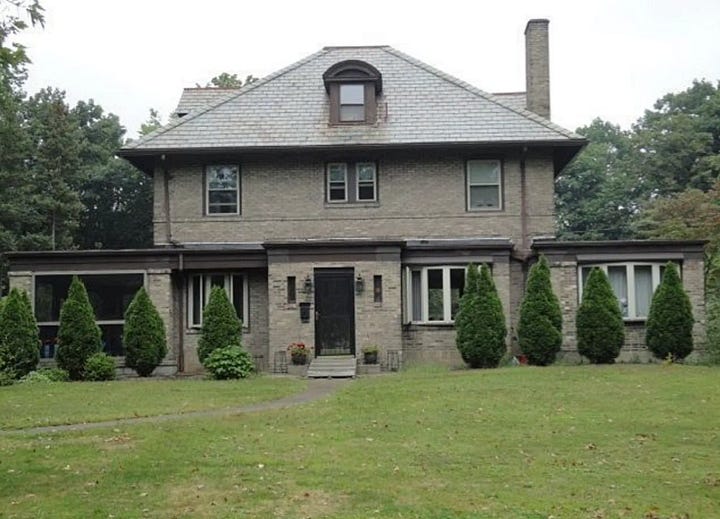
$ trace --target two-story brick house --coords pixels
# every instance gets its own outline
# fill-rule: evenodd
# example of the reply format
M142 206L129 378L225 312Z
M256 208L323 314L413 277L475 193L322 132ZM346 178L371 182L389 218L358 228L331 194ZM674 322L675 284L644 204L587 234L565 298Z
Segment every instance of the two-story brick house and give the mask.
M72 272L81 274L88 286L110 352L121 356L122 312L136 288L144 283L163 316L168 330L169 352L163 370L198 371L196 347L203 306L213 285L225 287L244 324L244 345L269 368L290 342L301 341L314 346L316 355L354 355L364 345L378 345L383 360L390 351L408 361L425 360L458 363L453 324L468 262L489 264L506 313L511 348L527 269L539 252L548 255L553 267L553 285L563 304L566 353L575 351L574 318L584 277L593 264L605 268L623 305L629 333L624 357L643 352L643 323L664 262L677 260L694 306L698 339L703 337L703 263L701 242L559 242L554 240L554 178L585 145L585 139L550 122L548 20L531 20L526 27L526 93L489 94L389 47L328 47L263 79L237 90L185 89L172 122L118 152L154 179L154 249L145 250L18 253L11 256L11 283L31 290L43 335L50 344Z

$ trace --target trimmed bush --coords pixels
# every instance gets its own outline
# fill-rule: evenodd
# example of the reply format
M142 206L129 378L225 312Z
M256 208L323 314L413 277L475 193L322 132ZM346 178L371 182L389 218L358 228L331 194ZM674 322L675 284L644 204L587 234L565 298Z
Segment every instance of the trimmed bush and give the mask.
M720 297L716 294L712 294L708 296L707 309L707 357L709 362L713 364L720 364Z
M558 299L552 290L549 264L544 256L540 256L539 261L531 267L528 278L525 295L521 307L518 328L519 346L530 364L544 366L552 364L561 348L562 342L562 314Z
M224 289L216 286L212 288L209 300L203 311L203 322L198 345L198 358L204 366L205 361L212 351L218 348L234 347L242 348L241 339L242 325Z
M150 376L154 370L160 363L167 353L165 328L162 319L143 286L136 294L125 312L125 322L123 340L126 366L135 370L139 376L144 377Z
M582 301L577 313L576 320L578 347L578 352L589 359L592 363L603 364L613 363L619 354L624 342L624 324L619 302L613 291L608 279L604 272L598 268L593 268L584 287Z
M675 359L683 359L693 351L693 341L692 330L694 322L690 300L684 289L675 264L670 261L666 266L661 282L653 296L646 326L646 345L656 358L665 359L670 355Z
M107 381L115 379L115 373L116 365L114 359L103 352L97 352L88 357L84 364L83 377L85 381Z
M40 343L38 329L29 298L25 292L16 288L12 289L3 306L3 310L0 314L0 355L5 371L12 373L14 377L20 378L34 370L39 362L39 351Z
M490 270L486 265L482 265L479 272L473 263L468 266L464 293L459 302L459 309L455 319L456 335L456 343L463 359L471 368L496 368L506 350L506 338L507 332L503 310Z
M86 362L90 356L102 350L101 332L95 321L94 312L89 300L86 289L78 277L74 276L69 289L68 296L61 308L56 357L58 366L69 373L71 380L81 380Z
M233 346L234 347L223 347L214 349L206 358L204 365L214 379L220 380L245 378L252 374L254 370L254 365L249 353L241 348Z

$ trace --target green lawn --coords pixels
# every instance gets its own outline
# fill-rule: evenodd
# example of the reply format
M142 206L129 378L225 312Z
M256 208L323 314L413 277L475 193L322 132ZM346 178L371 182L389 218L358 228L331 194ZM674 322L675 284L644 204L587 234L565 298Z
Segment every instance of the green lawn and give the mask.
M360 379L325 400L290 409L238 416L130 426L104 430L28 437L0 437L0 513L12 517L222 517L267 518L343 517L444 518L712 518L720 515L720 369L687 366L637 366L512 368L498 370L449 372L437 369L418 369L402 374Z
M9 387L0 387L0 429L12 429L48 425L91 422L130 417L189 412L199 410L241 406L267 400L273 400L305 389L307 384L299 379L257 377L240 381L182 380L169 380L157 379L110 382L56 383L17 384Z

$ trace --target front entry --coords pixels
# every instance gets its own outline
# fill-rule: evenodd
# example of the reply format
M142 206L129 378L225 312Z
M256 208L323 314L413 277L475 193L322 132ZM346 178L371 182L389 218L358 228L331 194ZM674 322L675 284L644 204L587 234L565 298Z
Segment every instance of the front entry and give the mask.
M315 297L315 342L316 356L329 355L355 355L354 285L354 274L353 269L315 269L314 277Z

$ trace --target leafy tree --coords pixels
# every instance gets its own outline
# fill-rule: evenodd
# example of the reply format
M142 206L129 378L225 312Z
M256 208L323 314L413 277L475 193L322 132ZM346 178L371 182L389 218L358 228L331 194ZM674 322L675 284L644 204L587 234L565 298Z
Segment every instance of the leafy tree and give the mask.
M212 288L209 300L203 311L203 322L198 345L198 356L203 365L212 351L218 348L233 347L242 348L241 340L242 324L224 289L216 286Z
M246 76L245 81L239 78L237 74L230 74L226 72L222 72L222 73L212 78L205 86L207 88L214 88L237 89L241 88L243 86L256 82L259 78L254 77L252 74Z
M670 261L666 266L661 282L653 296L646 326L646 343L649 350L659 359L665 359L670 355L675 359L683 359L693 351L693 341L692 330L694 322L690 300L682 285L676 265Z
M518 337L521 350L527 357L531 364L543 366L552 364L561 348L562 342L562 315L560 305L557 297L552 290L549 265L545 257L541 256L538 262L531 267L528 278L525 295L521 306L518 327Z
M593 363L613 363L619 354L624 342L624 323L618 300L614 293L605 273L600 268L593 268L584 287L583 296L576 318L578 352L589 359Z
M29 298L26 292L13 288L2 307L0 314L0 362L6 370L12 371L15 377L20 378L24 376L35 369L39 361L39 349L40 343L37 325Z
M458 313L455 320L456 332L456 343L464 361L473 368L492 368L497 366L506 350L506 340L507 330L502 306L489 268L483 264L479 270L471 263L467 270L467 275L464 294L460 299Z
M58 345L56 356L58 366L69 373L71 380L80 380L83 375L86 360L92 355L102 350L101 331L95 321L95 316L84 285L77 276L74 276L69 289L67 298L61 307L58 335Z
M125 353L125 361L127 366L133 369L142 377L150 376L154 370L160 363L167 353L166 337L164 324L155 306L152 302L144 287L141 287L136 294L125 312L125 322L123 342Z
M148 134L163 126L163 124L158 110L150 108L149 112L149 116L146 122L142 123L139 132L141 136L149 135Z

